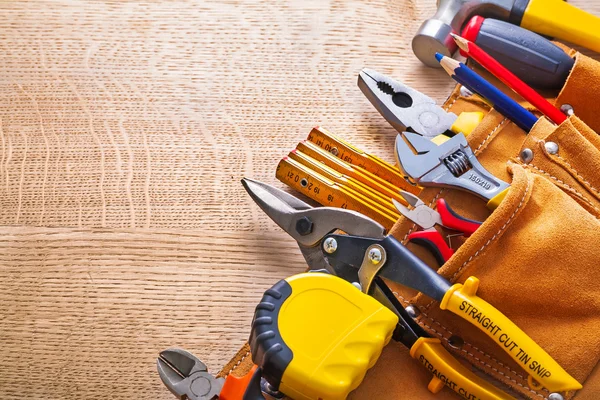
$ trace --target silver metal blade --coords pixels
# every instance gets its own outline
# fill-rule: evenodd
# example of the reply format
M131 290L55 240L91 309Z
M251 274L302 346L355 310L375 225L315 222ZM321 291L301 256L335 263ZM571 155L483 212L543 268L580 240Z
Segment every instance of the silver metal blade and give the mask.
M446 111L436 104L434 100L420 92L402 83L376 71L369 69L364 69L359 73L358 85L365 96L387 121L399 132L403 132L409 128L428 138L432 138L448 131L457 118L455 114Z

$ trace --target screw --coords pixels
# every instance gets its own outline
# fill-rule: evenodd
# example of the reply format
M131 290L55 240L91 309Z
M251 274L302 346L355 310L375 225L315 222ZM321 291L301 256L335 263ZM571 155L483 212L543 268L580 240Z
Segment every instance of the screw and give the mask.
M411 305L410 305L406 307L405 310L410 317L414 319L415 318L417 318L420 312L419 311L417 308Z
M325 239L323 243L323 250L329 254L333 254L337 249L337 242L334 238L330 237L326 239Z
M558 393L551 393L548 397L549 400L563 400L563 396Z
M460 91L460 95L464 97L471 97L473 94L473 92L467 88L463 86L461 86Z
M378 248L373 248L369 250L368 257L372 264L377 265L381 262L382 258L382 254L380 249Z
M545 148L548 153L554 155L558 153L559 149L559 147L557 143L553 142L549 142L545 143Z
M525 163L529 163L533 160L534 156L532 149L526 148L525 149L521 151L520 156L521 160Z
M308 217L304 216L297 220L296 225L296 230L301 236L305 236L311 233L313 228L313 223Z
M567 115L570 116L574 115L574 111L573 107L569 104L565 104L560 107L560 110Z

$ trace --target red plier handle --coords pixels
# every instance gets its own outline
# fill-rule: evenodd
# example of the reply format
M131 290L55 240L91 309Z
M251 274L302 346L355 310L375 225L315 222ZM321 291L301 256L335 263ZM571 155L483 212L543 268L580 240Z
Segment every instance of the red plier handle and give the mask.
M415 232L409 235L409 241L413 243L427 248L434 256L440 267L451 258L454 253L454 251L448 244L442 235L436 230L428 230ZM470 236L481 226L481 222L472 220L462 217L455 212L451 208L444 199L438 199L437 204L437 211L440 215L444 227L453 230L460 232L466 237Z
M437 204L437 210L441 218L443 223L446 228L460 232L466 237L471 236L482 224L482 222L477 221L465 218L457 214L447 203L444 199L438 199Z

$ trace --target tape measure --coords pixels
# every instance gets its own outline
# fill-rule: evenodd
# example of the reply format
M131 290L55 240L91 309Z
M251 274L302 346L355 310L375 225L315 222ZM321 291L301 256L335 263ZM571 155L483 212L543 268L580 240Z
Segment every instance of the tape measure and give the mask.
M420 193L421 189L409 183L407 179L397 167L393 166L388 163L357 148L337 137L323 128L315 127L309 135L308 140L342 160L350 164L361 168L368 171L396 187L414 194Z
M321 175L339 184L352 189L363 196L368 199L376 206L397 219L400 219L400 214L389 198L383 196L364 184L335 170L320 162L310 157L296 149L289 153L288 157L293 160L307 167Z
M383 196L390 199L394 199L405 205L408 205L403 197L398 194L402 189L373 174L369 171L352 165L336 157L310 141L302 141L296 147L297 150L318 161L366 185Z
M329 207L335 207L353 210L361 213L369 217L383 225L386 229L390 229L398 219L398 217L388 212L378 204L347 186L339 184L304 165L288 157L284 157L277 166L276 177L282 182L320 204Z
M281 281L266 291L255 312L249 342L254 363L259 365L262 376L282 393L296 400L342 400L361 383L368 369L376 363L384 347L391 339L398 320L395 314L373 298L363 293L349 282L329 274L314 272L294 276Z

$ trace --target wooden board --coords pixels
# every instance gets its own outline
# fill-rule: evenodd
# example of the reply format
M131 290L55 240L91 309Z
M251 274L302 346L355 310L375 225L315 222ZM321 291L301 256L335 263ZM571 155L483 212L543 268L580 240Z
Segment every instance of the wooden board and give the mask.
M423 67L410 51L410 40L421 22L435 11L434 0L385 0L205 1L102 2L38 1L1 3L0 8L0 372L0 398L172 399L154 372L157 352L170 346L183 346L203 358L216 373L246 339L254 305L268 285L304 269L304 262L295 246L247 197L238 180L245 176L277 184L274 175L276 163L317 125L322 125L364 149L392 161L395 134L355 86L359 70L367 66L398 78L442 102L453 85L444 72ZM577 0L572 2L600 15L600 4Z

